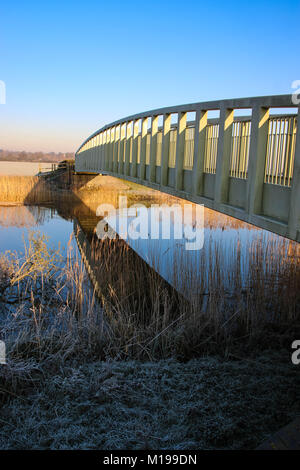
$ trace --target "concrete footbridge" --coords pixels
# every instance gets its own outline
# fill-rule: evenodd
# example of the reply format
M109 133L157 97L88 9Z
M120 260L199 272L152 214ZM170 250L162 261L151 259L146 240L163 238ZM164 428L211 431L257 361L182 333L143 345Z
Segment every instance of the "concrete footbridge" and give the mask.
M75 156L75 170L79 173L104 173L150 187L191 201L294 240L300 242L300 128L299 124L300 106L294 103L291 94L204 102L168 107L145 112L127 117L106 125L89 136L78 149Z

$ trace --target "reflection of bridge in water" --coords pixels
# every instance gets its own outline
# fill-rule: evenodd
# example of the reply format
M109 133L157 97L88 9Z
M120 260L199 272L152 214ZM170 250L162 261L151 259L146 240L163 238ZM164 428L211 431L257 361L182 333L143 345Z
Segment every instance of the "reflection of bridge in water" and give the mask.
M77 150L75 167L77 172L106 173L142 184L199 203L215 210L300 242L300 152L299 107L291 102L291 95L282 95L228 100L191 104L158 109L134 115L109 124L92 134ZM295 113L275 115L271 112L277 108L294 108ZM248 110L248 115L243 117L234 115L235 110ZM209 118L212 111L219 113L219 118Z
M211 287L211 274L221 272L220 284L213 286L230 292L234 276L238 276L247 289L252 266L259 261L262 272L266 269L266 278L277 271L277 263L281 264L295 263L295 255L299 260L300 248L296 243L218 213L205 208L204 245L201 250L189 251L185 249L184 244L175 240L154 239L140 240L123 239L108 240L99 239L97 227L102 219L92 210L83 205L73 215L75 236L82 258L95 290L99 296L111 297L112 291L117 291L119 296L122 289L125 297L138 290L142 280L149 280L149 276L174 295L182 295L186 299L195 299L208 292ZM143 285L144 291L139 293L140 300L148 297L151 285Z
M164 279L132 249L122 240L118 238L114 240L103 239L99 239L96 234L96 226L100 219L91 213L89 216L74 218L74 235L85 267L98 297L104 302L108 301L113 304L114 300L120 301L120 299L124 300L124 308L128 308L131 312L143 311L144 313L153 308L149 294L153 284L164 294L164 301L168 297L170 304L170 308L176 313L178 306L178 301L179 295L173 287Z

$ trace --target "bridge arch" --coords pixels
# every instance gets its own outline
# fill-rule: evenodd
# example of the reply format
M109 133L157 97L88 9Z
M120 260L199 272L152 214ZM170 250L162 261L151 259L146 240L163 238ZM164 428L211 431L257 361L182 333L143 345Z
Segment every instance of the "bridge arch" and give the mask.
M157 109L130 116L106 125L91 135L80 145L75 155L75 172L104 173L141 184L206 206L215 210L300 242L300 128L299 124L300 106L294 103L291 95L270 96L234 99L188 104ZM248 110L248 116L234 116L235 110ZM209 118L211 110L220 113L218 118ZM287 114L284 108L293 108L292 113ZM171 122L174 115L177 122Z

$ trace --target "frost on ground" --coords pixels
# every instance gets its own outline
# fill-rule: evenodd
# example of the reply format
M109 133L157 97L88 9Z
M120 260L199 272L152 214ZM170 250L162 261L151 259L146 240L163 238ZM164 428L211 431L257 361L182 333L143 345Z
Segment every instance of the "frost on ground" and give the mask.
M77 367L65 366L60 373L45 372L43 380L39 381L33 392L18 398L13 396L10 401L2 405L0 412L0 449L165 449L252 449L274 432L300 414L300 370L291 363L289 351L266 352L255 359L234 359L226 361L216 357L193 359L186 363L169 360L148 363L135 361L125 362L94 362Z

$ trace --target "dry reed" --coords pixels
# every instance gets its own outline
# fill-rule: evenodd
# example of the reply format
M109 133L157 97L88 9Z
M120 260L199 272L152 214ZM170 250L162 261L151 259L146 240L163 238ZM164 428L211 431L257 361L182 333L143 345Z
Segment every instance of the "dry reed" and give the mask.
M43 180L42 180L37 176L0 176L0 203L25 204L37 204L50 201L52 200L53 196L50 186Z

